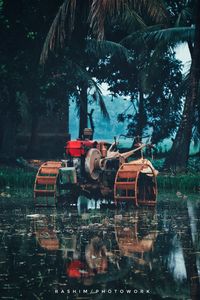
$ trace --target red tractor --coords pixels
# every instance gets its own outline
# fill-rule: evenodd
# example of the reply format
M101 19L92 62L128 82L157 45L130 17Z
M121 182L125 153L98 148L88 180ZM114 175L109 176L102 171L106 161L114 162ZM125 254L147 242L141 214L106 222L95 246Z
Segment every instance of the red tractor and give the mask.
M107 192L114 195L115 203L119 201L128 201L132 200L137 205L140 203L145 204L154 205L156 200L157 191L156 178L157 172L153 167L149 160L141 158L136 160L128 161L128 158L148 145L140 144L137 148L124 153L120 153L115 142L111 145L107 142L90 140L91 134L90 129L85 129L84 140L80 139L69 141L65 145L66 153L66 159L59 162L49 161L41 165L35 180L34 193L34 199L44 196L47 198L51 196L55 199L69 192L73 192L86 190L95 192L99 191L104 197Z

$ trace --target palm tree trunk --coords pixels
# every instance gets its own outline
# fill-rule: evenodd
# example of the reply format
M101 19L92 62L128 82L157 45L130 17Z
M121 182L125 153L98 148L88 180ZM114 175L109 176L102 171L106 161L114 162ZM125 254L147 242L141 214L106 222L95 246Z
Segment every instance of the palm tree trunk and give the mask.
M67 95L66 104L66 131L68 135L69 133L69 104L70 106L69 102L69 98Z
M195 25L196 25L194 47L192 53L192 63L190 73L190 81L188 93L187 93L183 112L182 119L171 150L165 162L165 166L168 168L172 168L178 171L185 171L187 166L187 162L189 157L189 151L192 134L192 130L194 123L194 116L197 103L198 89L198 85L200 78L200 67L199 63L200 59L200 46L199 48L200 42L200 1L196 0L195 3L195 14L196 12Z
M38 147L37 142L38 136L37 132L39 120L39 117L37 112L32 112L31 129L30 135L30 139L28 144L27 151L26 149L28 157L33 157L36 153L36 151Z
M189 283L190 288L191 298L192 300L196 300L199 299L200 293L200 286L198 273L197 262L196 251L192 237L191 222L190 217L188 211L188 207L186 207L186 211L187 219L188 226L187 226L183 228L183 224L179 221L179 225L182 232L180 235L181 239L182 246L184 259L185 263L187 279Z
M1 143L0 156L6 159L10 160L15 159L16 155L16 137L18 121L18 116L16 96L16 91L11 81L8 80L8 84L6 88L6 105L1 113L2 117L1 121L3 126L1 133Z
M92 130L92 134L91 139L93 139L93 137L95 129L93 117L94 109L93 110L92 108L90 113L88 113L89 120L90 122L90 126Z
M146 120L145 116L144 101L144 95L142 91L139 91L139 100L138 115L138 119L136 129L136 136L138 136L142 137L143 131L145 124L145 118Z
M84 128L87 128L87 123L88 109L87 92L87 85L85 84L83 84L80 91L80 107L79 124L79 138L83 138Z

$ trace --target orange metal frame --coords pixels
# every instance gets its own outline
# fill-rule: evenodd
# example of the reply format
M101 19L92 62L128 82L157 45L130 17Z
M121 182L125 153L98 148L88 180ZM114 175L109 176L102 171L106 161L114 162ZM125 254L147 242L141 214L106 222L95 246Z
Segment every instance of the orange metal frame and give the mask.
M46 197L46 206L48 206L49 205L48 198L53 196L54 200L54 204L56 204L57 181L57 179L59 174L59 170L61 166L62 162L49 161L44 163L40 166L40 167L36 176L35 182L34 185L34 195L35 205L39 205L36 202L37 197Z
M119 201L133 201L136 206L140 204L148 205L153 207L156 203L157 197L157 184L156 177L151 166L145 163L146 164L139 164L132 162L129 163L126 163L122 164L117 173L115 179L114 190L114 194L115 204L117 205L118 200ZM154 199L148 200L144 198L142 201L138 196L139 191L138 188L138 181L141 171L147 167L151 169L151 173L150 174L154 177L152 178L154 185L152 192L154 195ZM131 193L132 190L132 195Z

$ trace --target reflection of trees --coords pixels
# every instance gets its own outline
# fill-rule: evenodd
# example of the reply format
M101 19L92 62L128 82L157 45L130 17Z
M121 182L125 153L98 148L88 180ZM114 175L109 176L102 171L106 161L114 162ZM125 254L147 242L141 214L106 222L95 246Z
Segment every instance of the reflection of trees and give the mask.
M191 206L191 202L188 202L189 208L184 202L180 211L173 209L173 212L168 218L169 225L164 228L169 232L165 235L168 236L168 244L166 248L167 250L165 256L168 260L169 265L168 266L169 269L173 274L174 279L180 282L180 280L186 277L186 279L190 289L191 299L194 300L199 299L200 293L199 278L198 273L196 252L198 248L196 241L197 231L196 233L197 228L194 223L196 218L195 216L195 212ZM177 267L180 269L177 271ZM181 273L178 275L178 271Z
M189 214L189 206L192 205L188 200L188 205L185 210L186 214L186 221L188 225L189 226L183 226L182 229L181 240L183 249L185 264L188 282L189 282L191 294L191 298L192 300L196 300L200 298L200 281L199 283L200 276L198 275L197 260L197 249L198 251L197 246L195 238L192 237L196 235L196 232L192 232L192 228L194 229L196 228L192 226L192 223L196 221L195 220L194 215ZM181 225L179 222L180 227L181 229Z
M173 297L177 299L185 299L188 295L188 284L189 282L193 299L198 299L199 285L198 279L196 251L198 251L198 238L195 231L200 224L194 221L197 217L189 212L190 216L188 216L188 209L182 205L180 209L175 206L168 205L166 209L159 208L159 222L155 209L144 208L131 211L120 211L120 212L92 210L69 211L55 216L44 216L42 223L40 217L38 220L36 236L39 246L40 252L45 252L51 261L52 268L58 270L59 268L58 280L61 281L69 280L70 284L72 279L74 285L91 286L96 284L101 286L103 284L108 287L116 285L116 281L123 286L127 285L131 288L142 289L150 289L153 294L162 297ZM49 236L53 246L56 240L59 242L59 251L54 251L46 240ZM193 218L193 226L188 228L189 218ZM178 265L185 267L185 274L181 268L177 269ZM59 253L60 255L60 265L57 265Z
M187 284L190 289L191 299L194 300L199 299L200 292L199 285L199 278L198 273L196 251L198 251L198 246L196 242L197 239L193 238L197 236L197 232L194 232L197 228L194 222L196 218L194 211L189 206L189 210L185 203L180 204L181 209L177 209L175 202L174 205L167 208L164 212L160 219L163 221L159 224L164 234L159 237L158 246L156 250L156 255L162 253L161 261L158 259L158 265L162 267L161 274L165 271L170 273L165 275L169 284L171 281L171 291L169 289L169 293L174 289L172 287L175 283L183 295L188 292L187 291Z

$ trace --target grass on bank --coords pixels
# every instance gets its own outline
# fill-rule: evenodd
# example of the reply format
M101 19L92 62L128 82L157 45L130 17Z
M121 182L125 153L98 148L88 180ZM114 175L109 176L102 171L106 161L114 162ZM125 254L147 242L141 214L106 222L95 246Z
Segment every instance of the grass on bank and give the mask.
M157 180L158 185L158 189L163 190L161 191L173 190L171 191L191 192L200 192L200 174L196 173L198 174L190 174L170 175L158 175Z
M169 174L162 175L162 173L160 173L157 178L158 185L158 189L164 191L171 190L176 191L200 192L200 173L193 173L173 175ZM0 188L2 189L9 188L18 189L22 188L33 189L34 182L36 174L36 171L31 170L23 168L13 167L0 167Z
M28 170L24 168L10 167L0 167L0 188L6 188L4 187L13 188L33 188L35 178L36 174L36 171Z

